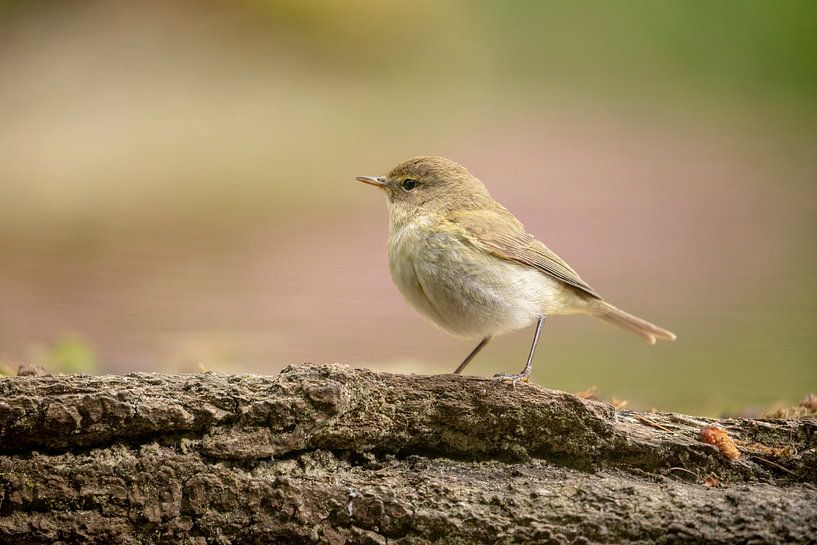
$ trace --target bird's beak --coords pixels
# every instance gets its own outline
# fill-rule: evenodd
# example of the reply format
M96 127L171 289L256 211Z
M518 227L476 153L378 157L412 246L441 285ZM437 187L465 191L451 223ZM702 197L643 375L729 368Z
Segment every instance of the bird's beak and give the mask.
M386 178L378 176L377 177L371 176L360 176L355 179L362 182L381 188L381 189L386 187Z

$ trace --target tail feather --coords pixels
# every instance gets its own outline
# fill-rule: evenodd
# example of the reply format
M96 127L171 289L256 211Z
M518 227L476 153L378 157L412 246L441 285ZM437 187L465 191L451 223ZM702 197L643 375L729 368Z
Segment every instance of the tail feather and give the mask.
M658 339L675 341L676 337L674 333L659 327L647 321L625 312L604 301L598 301L595 315L602 319L625 330L630 331L640 336L647 342L654 345Z

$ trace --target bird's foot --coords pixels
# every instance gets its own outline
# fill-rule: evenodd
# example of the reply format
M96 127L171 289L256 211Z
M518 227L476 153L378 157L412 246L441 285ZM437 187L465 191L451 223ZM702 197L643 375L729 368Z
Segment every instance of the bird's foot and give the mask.
M516 384L521 381L522 382L528 382L530 373L510 374L495 374L493 377L494 382L498 384L507 381L511 381L511 384L514 390L516 389Z

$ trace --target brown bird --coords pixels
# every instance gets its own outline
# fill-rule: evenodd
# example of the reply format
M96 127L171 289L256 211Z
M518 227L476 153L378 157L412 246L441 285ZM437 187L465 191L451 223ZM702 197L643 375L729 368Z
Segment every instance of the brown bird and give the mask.
M638 335L653 345L657 339L676 340L673 333L621 310L608 303L563 260L525 230L519 220L491 197L483 184L460 164L445 158L431 156L413 158L395 167L385 176L360 176L358 180L381 188L387 195L389 214L388 250L390 270L394 282L408 301L435 324L452 335L481 340L453 373L459 374L494 336L537 324L528 358L521 374L495 374L499 380L527 380L545 319L549 315L585 314L597 317Z

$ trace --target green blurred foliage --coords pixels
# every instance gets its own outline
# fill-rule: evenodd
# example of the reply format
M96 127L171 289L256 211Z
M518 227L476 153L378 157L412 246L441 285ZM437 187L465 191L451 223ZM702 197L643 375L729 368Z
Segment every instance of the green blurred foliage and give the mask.
M47 373L55 374L62 373L72 373L95 374L100 371L94 351L88 342L76 335L66 334L50 344L35 344L30 346L27 361L43 365Z
M515 78L577 79L591 85L603 83L606 93L612 84L640 96L677 87L701 87L718 94L753 95L764 98L790 98L814 108L817 94L817 2L784 0L718 1L699 0L660 2L640 0L623 3L599 1L571 1L539 2L531 0L518 2L480 2L478 13L482 29L491 39L492 47L501 65Z
M731 95L734 100L783 99L814 110L817 105L817 2L805 0L631 1L624 3L584 0L494 2L489 0L449 2L405 1L374 3L362 0L346 2L252 0L248 4L266 17L266 23L301 53L331 69L426 80L436 78L494 79L536 89L539 82L562 83L575 93L592 96L607 95L639 99L681 94L693 88L718 100Z
M0 360L0 376L12 376L16 375L16 371L12 362L7 362Z

